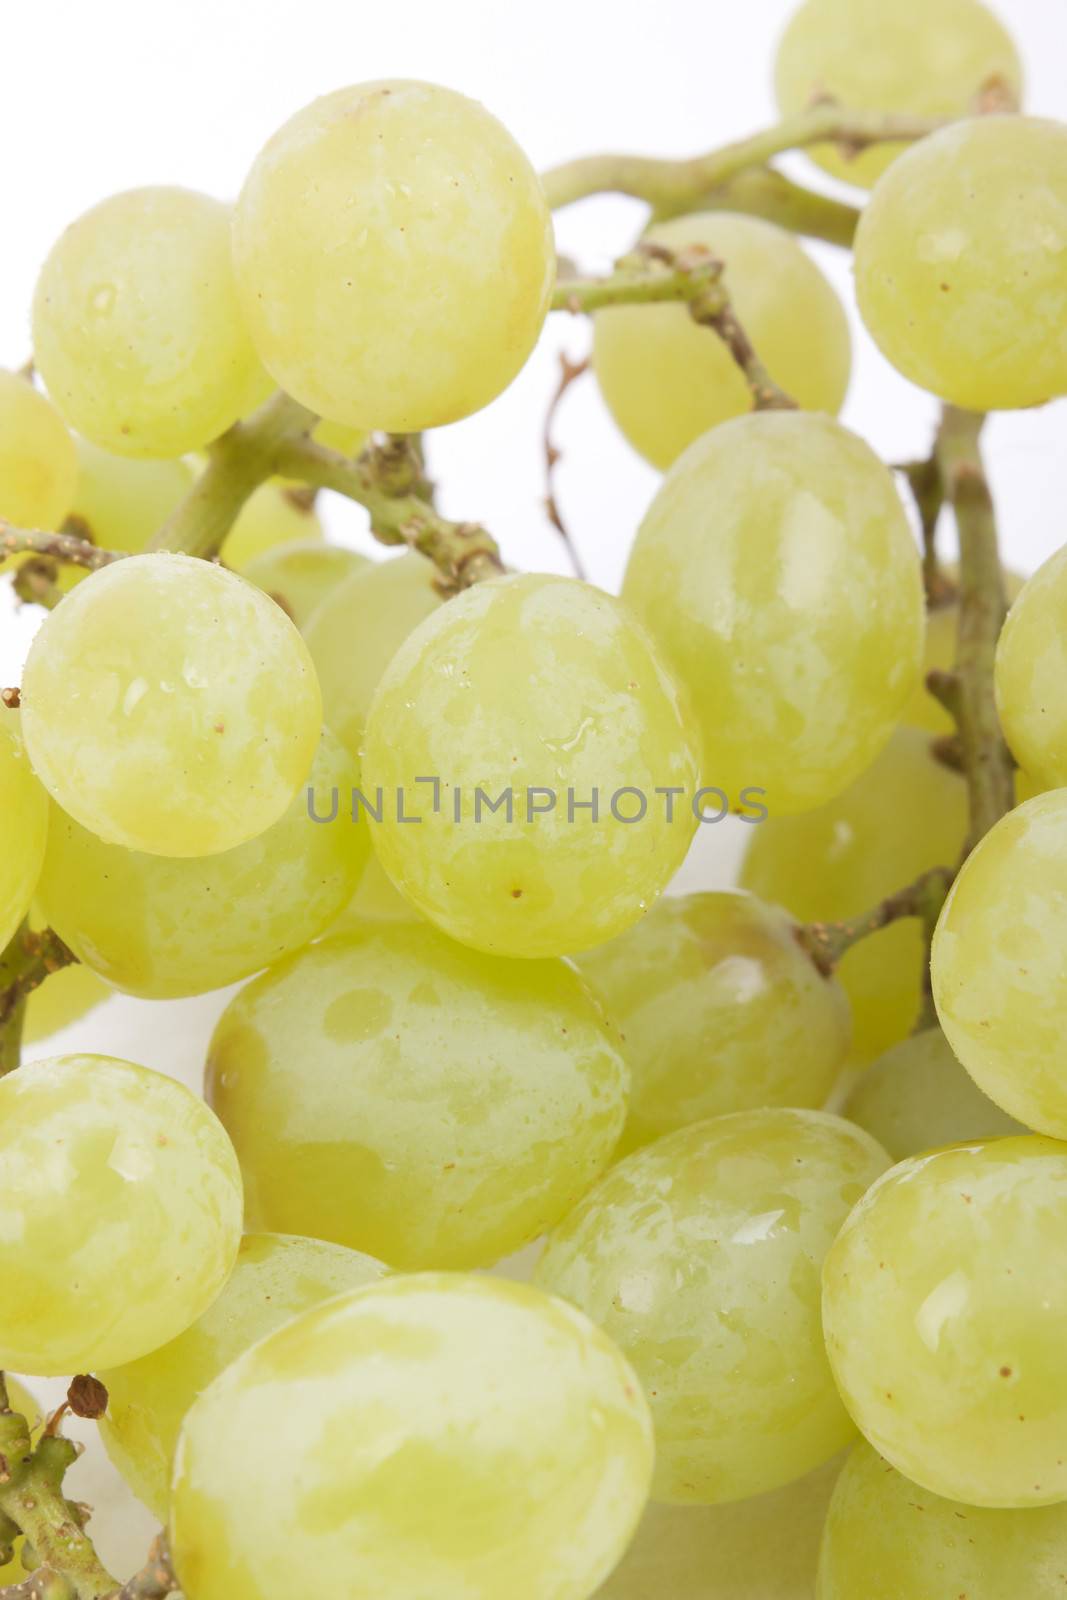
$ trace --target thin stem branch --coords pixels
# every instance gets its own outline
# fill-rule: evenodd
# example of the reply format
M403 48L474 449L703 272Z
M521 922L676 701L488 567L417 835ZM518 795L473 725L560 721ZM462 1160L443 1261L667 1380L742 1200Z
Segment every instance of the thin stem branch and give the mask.
M61 1482L79 1453L73 1442L60 1436L44 1436L32 1447L27 1420L9 1409L5 1387L0 1415L0 1511L25 1537L45 1570L14 1589L20 1600L30 1596L35 1600L102 1600L120 1587L99 1560L91 1540L83 1530L80 1512L63 1495Z
M950 868L937 867L923 874L912 883L888 896L868 911L854 918L836 922L814 922L801 927L797 934L798 940L824 976L831 975L844 954L862 939L903 918L920 918L926 926L932 926L938 916L955 874Z
M942 477L935 454L926 459L904 463L898 468L908 483L919 517L923 551L922 571L927 605L930 610L949 604L957 598L957 587L941 567L937 547L937 530L944 504Z
M18 1067L20 1058L22 1026L26 999L51 974L78 960L52 928L37 933L24 922L0 956L0 1078Z
M21 529L0 518L0 558L21 553L27 553L80 566L92 571L124 557L125 553L103 549L90 542L68 533Z
M563 453L554 441L553 430L559 408L567 392L580 378L591 370L591 360L587 357L574 362L562 351L559 356L560 366L560 377L549 404L545 419L542 438L545 463L545 495L544 504L547 517L562 541L575 575L584 581L587 576L577 548L563 517L556 491L556 472Z

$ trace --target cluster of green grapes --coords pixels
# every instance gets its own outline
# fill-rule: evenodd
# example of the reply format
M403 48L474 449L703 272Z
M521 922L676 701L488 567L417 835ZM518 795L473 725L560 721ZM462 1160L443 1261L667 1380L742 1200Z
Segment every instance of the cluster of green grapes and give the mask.
M962 601L949 581L927 615L919 554L891 470L836 418L850 378L848 322L834 292L792 236L762 217L694 209L649 230L672 261L721 257L732 312L790 406L762 407L730 342L678 304L613 304L595 316L594 371L623 433L666 475L638 532L619 599L578 579L511 573L446 593L421 552L374 564L326 541L306 486L250 470L214 562L167 536L210 491L204 452L281 387L316 447L353 461L376 432L418 433L465 417L499 396L531 354L552 300L556 261L546 192L508 133L478 105L444 88L399 81L339 90L296 114L259 153L235 206L170 187L118 194L72 223L43 266L32 312L35 373L0 373L0 522L15 578L59 530L113 554L95 570L63 565L0 731L0 1034L23 1022L21 977L45 928L77 962L28 995L26 1036L44 1038L110 992L175 999L241 981L210 1042L203 1099L148 1066L96 1055L57 1055L0 1075L0 1366L32 1377L94 1372L108 1390L102 1437L124 1479L168 1528L177 1582L187 1599L652 1600L922 1600L1052 1600L1067 1573L1067 1102L1064 925L1067 903L1067 549L1017 589L988 689L1019 770L1020 800L966 856L927 950L919 922L899 919L827 964L807 923L843 921L962 854L969 827L967 769L998 754L922 689L923 670L952 670ZM1019 408L1067 395L1067 126L974 103L1021 87L1013 43L979 0L805 0L780 45L776 80L786 118L827 97L858 114L947 119L924 139L813 149L823 167L872 190L854 244L860 313L897 369L956 408ZM766 797L737 890L661 897L688 852L702 784ZM21 1531L17 1490L34 1457L0 1473L0 1555ZM531 1284L485 1270L545 1238ZM472 815L463 795L516 797ZM606 803L621 792L640 802L626 821ZM522 807L536 791L580 802ZM10 1412L37 1410L13 1383ZM106 1592L75 1574L77 1600Z

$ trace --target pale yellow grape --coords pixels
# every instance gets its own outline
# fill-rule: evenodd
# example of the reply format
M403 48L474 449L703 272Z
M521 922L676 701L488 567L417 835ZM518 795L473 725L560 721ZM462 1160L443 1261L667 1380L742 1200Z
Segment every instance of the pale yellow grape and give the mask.
M339 915L331 930L334 934L358 930L368 921L409 922L421 920L417 911L395 888L371 849L365 869L351 900Z
M953 1054L940 1028L932 1027L899 1042L870 1066L857 1083L844 1106L842 1114L865 1129L898 1161L926 1150L956 1142L1026 1133L1026 1128L998 1108L980 1090Z
M22 740L19 713L0 707L0 816L5 844L0 851L0 951L5 947L28 911L41 871L45 853L49 819L47 798L30 765Z
M827 1515L818 1575L817 1600L969 1600L1062 1600L1067 1569L1067 1505L1010 1510L982 1508L945 1499L928 1492L897 1472L863 1441L851 1453L837 1481Z
M868 329L892 364L915 383L952 403L975 411L1028 407L1067 393L1067 125L1037 118L987 116L960 123L933 135L902 155L878 184L862 216L854 243L858 305Z
M823 1106L844 1063L851 1035L848 1002L837 980L823 977L797 941L798 926L788 914L747 894L721 892L662 898L634 928L579 957L578 964L621 1033L632 1078L630 1112L621 1148L627 1151L680 1127L718 1114L772 1105Z
M955 732L956 726L950 714L926 687L925 676L932 670L951 671L956 662L959 613L958 599L954 598L927 610L927 615L922 678L903 714L903 719L908 725L928 729L931 733L944 734ZM1025 581L1018 573L1008 570L1002 573L1008 602L1014 602ZM953 584L958 583L958 573L955 567L947 568L945 575Z
M204 855L230 849L259 834L280 818L307 777L321 736L321 698L307 649L289 618L258 589L217 565L183 555L154 553L125 558L95 572L50 613L34 639L23 676L23 730L33 767L56 802L82 825L111 843L166 856Z
M826 1113L778 1108L736 1113L686 1127L631 1155L612 1169L552 1234L536 1273L541 1285L573 1301L605 1329L632 1362L648 1394L656 1427L656 1500L716 1504L776 1489L827 1461L849 1440L853 1428L836 1391L822 1340L819 1276L822 1260L852 1205L888 1166L888 1157L864 1131Z
M1028 1127L1061 1139L1067 1137L1067 1081L1062 1068L1063 1041L1067 1026L1067 972L1063 948L1063 920L1067 881L1067 790L1059 789L1036 796L1001 819L968 857L942 911L933 942L931 979L939 1017L952 1049L986 1095Z
M351 550L312 537L276 545L246 562L242 568L242 575L272 597L302 630L312 615L335 589L354 573L367 569L370 565L366 558Z
M0 1367L45 1375L76 1373L135 1360L178 1335L203 1313L227 1280L238 1248L242 1209L241 1181L234 1150L214 1114L184 1086L142 1066L98 1055L69 1055L26 1064L0 1081L0 1274L5 1288L0 1308Z
M824 1515L841 1463L839 1457L783 1489L721 1507L650 1504L622 1562L598 1594L598 1600L811 1600Z
M249 564L273 549L298 541L324 540L323 528L314 507L302 502L297 491L281 480L271 480L258 487L244 504L221 549L221 558L226 565L243 573Z
M679 217L649 229L646 239L679 254L700 246L725 263L724 283L738 315L772 378L806 409L837 413L845 397L851 366L850 334L844 311L831 285L794 239L782 229L756 218L720 213ZM595 317L594 365L600 389L620 429L635 448L657 467L667 468L690 443L713 426L753 409L753 395L734 358L718 335L696 324L684 305L612 307Z
M763 789L771 816L810 809L838 795L879 753L914 689L921 664L923 601L917 552L891 475L864 442L828 416L766 411L725 423L694 444L669 472L640 527L624 579L623 596L646 623L691 696L704 738L704 781L723 789L734 806L747 787Z
M962 778L932 756L930 735L917 729L899 728L874 764L835 801L802 816L769 820L753 828L740 876L744 886L766 900L781 904L802 921L839 920L857 916L934 866L953 866L959 859L967 826L967 796ZM917 921L906 918L860 941L843 957L838 972L853 1009L853 1053L863 1061L878 1055L910 1033L920 1008L924 954L923 937Z
M1067 1316L1067 1281L1059 1268L1067 1219L1067 1145L1030 1135L957 1146L909 1159L891 1170L850 1215L825 1262L823 1314L829 1355L842 1396L867 1440L902 1473L932 1492L973 1505L1019 1507L1067 1500L1067 1381L1063 1361L1063 1330Z
M20 1383L5 1375L7 1391L11 1412L22 1415L31 1431L31 1439L35 1443L40 1431L41 1409ZM5 1563L0 1553L0 1588L6 1585L18 1585L28 1577L22 1558L23 1540L20 1536L13 1539L12 1559ZM0 1539L0 1552L4 1546Z
M322 419L312 430L314 440L319 444L351 458L357 457L364 449L368 440L368 433L366 429L352 427L348 425L327 419Z
M308 779L315 817L329 819L336 795L337 815L333 820L312 821L307 788L301 787L280 820L262 833L231 850L200 858L169 859L106 843L54 807L38 897L45 917L82 961L119 990L149 998L171 998L204 992L245 978L325 931L349 902L369 854L368 831L349 819L350 793L359 780L358 766L327 729Z
M230 259L230 208L207 196L177 187L148 187L113 195L82 215L63 232L42 268L33 301L34 358L56 405L74 428L105 449L132 456L174 457L207 444L262 398L269 388L242 320Z
M211 1044L205 1090L235 1143L245 1176L249 1226L335 1240L402 1268L485 1266L514 1251L560 1219L599 1176L611 1156L625 1120L628 1072L600 1009L575 971L562 961L516 963L476 953L449 941L428 926L375 923L292 956L244 988L222 1015Z
M1067 546L1059 550L1027 581L1013 604L999 639L995 668L995 684L998 710L1005 735L1019 765L1046 786L1067 784L1067 698L1063 687L1067 681Z
M183 460L137 460L106 451L84 439L77 439L78 480L71 511L95 545L133 553L142 553L193 485L194 477L190 466Z
M555 254L550 216L537 174L508 132L478 102L432 84L392 79L340 89L307 105L278 130L257 157L240 196L234 216L234 260L244 313L260 356L281 387L323 417L362 429L414 431L458 420L491 402L513 380L537 342L554 280Z
M976 0L825 0L808 0L794 12L779 46L774 70L778 104L785 116L798 115L820 99L833 98L842 108L875 114L892 113L921 117L957 117L967 114L983 89L995 83L1019 93L1023 70L1014 43L993 13ZM869 188L907 146L889 141L852 155L830 144L811 147L808 152L825 170L858 185Z
M173 1459L183 1418L199 1394L233 1361L258 1340L319 1302L379 1280L387 1269L369 1256L318 1240L273 1234L246 1234L241 1241L234 1269L220 1295L195 1323L171 1342L134 1362L98 1373L108 1391L108 1410L99 1427L109 1455L131 1488L162 1522L167 1516Z
M28 998L21 1037L26 1044L33 1044L47 1038L81 1018L110 996L112 990L97 974L79 962L50 974L47 981L34 990Z
M490 581L464 592L419 625L391 659L372 702L363 739L363 788L372 799L383 789L382 821L374 825L374 850L394 883L424 915L456 939L492 953L529 957L563 954L602 942L638 920L679 867L698 823L693 805L699 770L693 728L679 690L647 635L618 600L585 583L551 576L525 575ZM400 822L399 789L406 817L421 816L421 825ZM419 778L439 777L439 791Z
M0 368L0 518L24 529L57 529L72 506L78 470L74 442L55 407L22 376Z
M436 568L420 554L411 553L373 564L353 574L325 596L303 630L322 688L325 719L355 755L360 752L368 708L382 675L398 648L416 626L440 607L442 598L434 586Z

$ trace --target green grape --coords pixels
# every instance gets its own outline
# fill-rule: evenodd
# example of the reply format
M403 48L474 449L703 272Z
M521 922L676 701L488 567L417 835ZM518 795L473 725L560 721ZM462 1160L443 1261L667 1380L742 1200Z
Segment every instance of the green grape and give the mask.
M783 1489L725 1506L680 1506L649 1504L633 1541L618 1568L599 1593L596 1600L811 1600L823 1519L841 1463L839 1457Z
M1067 1505L1020 1509L988 1509L941 1498L908 1481L863 1441L851 1453L839 1477L829 1506L818 1573L818 1600L958 1600L1061 1600L1067 1569Z
M0 1080L0 1269L5 1290L0 1306L0 1366L45 1376L81 1372L135 1360L178 1335L204 1312L227 1280L241 1235L242 1184L233 1148L212 1112L184 1086L139 1065L98 1055L69 1055L27 1064Z
M948 711L927 689L925 679L931 670L949 671L954 669L956 659L959 612L958 598L927 610L927 616L922 681L916 685L913 695L903 714L903 721L912 726L926 729L937 735L955 733L956 725ZM1022 589L1024 579L1018 574L1009 570L1002 573L1008 601L1014 601ZM950 566L945 574L953 584L958 582L958 571Z
M1023 70L1014 43L995 16L978 0L837 0L808 0L794 13L779 46L775 67L778 105L785 116L799 115L819 99L831 99L851 111L946 118L964 116L985 88L996 83L1020 92ZM861 187L870 187L907 146L889 141L852 155L831 144L812 146L808 152L822 168Z
M397 650L416 626L440 607L441 598L434 586L436 573L432 563L419 554L412 553L373 564L354 573L325 597L305 628L308 646L319 677L327 721L354 754L360 753L369 705L383 673Z
M337 934L360 930L367 921L380 921L409 923L421 921L414 907L396 890L372 850L368 858L366 868L351 900L339 915L330 932Z
M951 866L959 859L967 826L967 795L962 779L932 755L929 734L902 726L870 768L835 801L803 816L768 820L753 829L740 876L744 886L766 900L782 905L802 921L841 920L860 914L934 866ZM923 986L924 944L918 922L906 918L860 941L843 957L838 972L852 1007L854 1055L869 1061L908 1035L918 1015Z
M370 564L366 558L351 550L311 538L276 545L243 564L242 575L273 598L302 630L320 605L352 574L369 570Z
M948 1143L1026 1133L1026 1128L1000 1110L979 1089L952 1052L940 1028L932 1027L906 1038L880 1057L860 1078L844 1106L843 1114L870 1133L896 1161Z
M746 216L718 213L683 216L652 227L645 238L679 254L703 246L727 265L723 281L741 321L773 378L806 409L836 413L844 400L850 373L850 335L844 310L829 282L791 236L772 224ZM719 423L752 410L753 396L734 358L718 335L695 323L684 305L614 307L596 314L593 360L600 389L617 423L632 445L657 467L667 468L690 443Z
M1067 1081L1062 1070L1062 1043L1067 1021L1067 976L1063 947L1063 909L1067 886L1067 789L1039 794L1000 820L968 857L946 901L934 936L931 967L934 996L940 1021L953 1050L985 1095L1028 1127L1057 1138L1067 1137Z
M171 1545L183 1588L198 1600L291 1600L292 1595L343 1593L346 1600L409 1596L456 1600L588 1600L622 1554L645 1503L653 1458L648 1407L630 1368L610 1341L581 1314L526 1285L474 1276L423 1274L387 1279L307 1311L254 1346L216 1379L189 1411L180 1437L172 1496Z
M858 305L867 328L893 365L916 384L961 407L977 411L1028 407L1067 392L1067 126L1038 118L988 115L948 127L905 152L878 184L862 216L854 243Z
M174 187L149 187L114 195L80 216L60 237L42 268L33 303L34 359L56 404L74 428L105 449L129 456L174 457L207 444L266 395L269 387L241 319L230 255L230 211L205 195Z
M74 443L55 407L22 376L0 368L0 518L25 529L57 530L71 507L78 470Z
M851 1031L847 1000L837 981L824 978L796 940L797 925L787 914L748 895L724 892L662 898L636 927L579 957L578 964L621 1032L633 1080L629 1116L621 1147L625 1152L690 1123L724 1113L772 1105L823 1106L846 1059Z
M234 217L234 258L243 307L260 356L279 384L318 414L335 422L407 432L453 422L484 407L507 387L529 356L541 331L554 279L555 255L550 215L538 177L507 131L481 105L451 90L424 83L397 80L347 87L312 102L278 130L257 158L242 190Z
M41 1408L20 1383L5 1375L7 1392L11 1411L24 1417L31 1431L31 1441L36 1443L40 1430ZM23 1582L28 1577L22 1560L23 1538L19 1536L13 1540L12 1559L5 1564L0 1553L0 1589L8 1585L14 1586ZM0 1539L0 1551L2 1551L2 1539Z
M22 1033L24 1043L33 1044L48 1038L81 1018L111 995L110 987L94 972L80 963L52 972L46 981L33 991L27 1001Z
M346 424L324 419L319 422L312 431L315 441L326 448L335 450L349 458L355 458L362 452L368 442L368 433L366 429L352 427Z
M135 553L142 553L193 485L192 469L182 460L138 460L105 451L84 439L77 439L78 480L71 511L97 546Z
M585 583L542 574L493 580L468 590L421 623L397 651L379 684L367 720L363 749L364 790L383 793L382 821L374 827L374 848L391 879L419 910L457 940L491 952L526 958L561 954L600 943L638 920L681 864L696 827L697 760L680 694L647 636L619 601ZM403 826L398 794L406 817L421 816L422 826Z
M22 742L19 713L0 707L0 816L7 845L0 850L0 951L4 948L26 915L40 875L45 854L49 820L47 796L32 771Z
M321 698L307 649L289 618L259 590L219 566L183 555L154 553L128 557L94 572L47 617L31 645L22 683L23 731L33 768L58 804L85 827L111 843L166 856L193 856L225 851L261 833L282 815L309 773L321 733Z
M679 1503L722 1503L774 1490L830 1459L850 1438L853 1427L836 1391L823 1344L819 1304L820 1263L851 1207L889 1164L884 1152L864 1131L822 1112L775 1108L733 1114L686 1127L631 1155L614 1167L552 1234L535 1275L542 1286L575 1302L618 1342L649 1394L656 1431L655 1499Z
M622 594L649 627L689 692L702 726L707 777L734 801L746 787L763 790L771 815L812 809L839 794L879 754L914 688L921 664L923 603L918 554L891 475L863 441L826 416L764 411L723 424L692 446L668 474L639 530L626 572Z
M300 497L300 491L280 480L270 480L256 488L242 508L222 547L221 558L227 566L243 573L252 562L281 546L288 546L295 542L324 541L324 531L315 510Z
M1067 708L1063 688L1067 673L1067 649L1064 644L1064 618L1067 613L1067 546L1047 560L1023 587L1012 607L999 639L995 668L995 684L998 710L1006 738L1019 764L1046 787L1067 784Z
M323 1301L380 1279L386 1269L370 1257L318 1240L272 1234L246 1234L241 1242L234 1269L220 1295L196 1322L173 1340L136 1361L98 1373L108 1392L108 1410L99 1427L109 1455L131 1488L162 1522L166 1520L174 1454L183 1418L201 1391L250 1346L294 1316Z
M326 729L308 780L317 817L329 818L335 794L339 812L333 822L310 820L308 791L300 789L278 823L232 850L205 857L169 859L106 843L54 807L38 896L46 919L86 965L121 991L155 999L179 997L218 988L248 976L325 931L348 903L369 853L368 830L353 825L345 812L359 769L340 743Z
M904 1160L872 1188L848 1218L825 1262L823 1316L828 1350L841 1395L867 1440L902 1473L931 1492L975 1506L1023 1507L1067 1500L1067 1383L1063 1360L1063 1330L1067 1316L1067 1282L1057 1268L1067 1224L1067 1145L1030 1135L952 1147Z
M404 1268L487 1266L534 1238L561 1218L607 1166L625 1119L628 1073L598 1006L572 968L559 960L518 964L456 946L428 926L377 923L295 954L253 982L231 1002L215 1030L208 1061L205 1092L235 1142L245 1175L249 1226L332 1239Z

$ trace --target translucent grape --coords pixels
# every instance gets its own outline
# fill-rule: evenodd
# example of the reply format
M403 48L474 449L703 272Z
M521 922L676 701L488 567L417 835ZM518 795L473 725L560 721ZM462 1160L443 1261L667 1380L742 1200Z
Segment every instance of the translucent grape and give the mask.
M0 517L22 528L52 530L58 528L71 507L78 471L74 443L55 407L23 377L0 368Z
M329 724L355 755L360 752L367 712L383 672L401 644L421 621L439 608L442 599L434 587L435 568L425 557L412 553L371 565L352 575L325 597L304 630L322 690L325 716Z
M819 99L831 98L848 110L932 117L964 116L984 88L995 82L1019 92L1023 73L1014 43L995 16L978 0L879 0L808 0L794 13L779 46L775 70L778 103L785 116L800 114ZM907 146L889 141L852 155L832 145L813 146L808 153L827 171L857 185L869 188Z
M931 1492L972 1505L1019 1507L1067 1500L1067 1382L1063 1361L1063 1330L1067 1309L1067 1282L1058 1270L1067 1220L1067 1146L1036 1135L958 1146L913 1158L893 1168L853 1211L828 1256L824 1271L824 1323L829 1354L842 1396L869 1442L900 1471Z
M1054 790L1030 800L999 821L968 857L943 909L932 947L932 982L938 1014L951 1047L983 1092L1026 1126L1058 1138L1067 1137L1067 1084L1062 1067L1062 1043L1067 1024L1067 969L1064 962L1063 908L1067 887L1067 790Z
M44 861L48 827L48 799L32 771L22 743L19 713L0 707L0 810L7 847L0 849L0 951L5 947L28 911Z
M243 573L252 562L279 547L312 540L320 541L324 538L322 525L313 507L300 497L300 491L278 480L272 480L260 485L246 501L222 546L221 559L230 567Z
M0 1080L0 1266L5 1290L0 1309L0 1366L47 1376L83 1372L137 1359L178 1335L203 1313L227 1280L239 1244L242 1204L240 1173L231 1144L211 1111L181 1084L133 1063L94 1055L70 1055L27 1064Z
M851 360L849 328L842 306L830 284L789 233L757 218L718 213L682 216L649 229L646 239L679 253L701 245L726 264L724 282L744 327L773 378L805 408L837 413L847 390ZM596 314L594 360L599 387L617 423L632 445L657 467L667 468L690 443L715 425L753 409L752 394L738 366L719 336L696 324L684 305L614 307Z
M368 1256L317 1240L272 1234L249 1234L242 1238L234 1269L220 1295L193 1325L167 1344L136 1361L100 1372L109 1396L107 1415L99 1421L101 1433L110 1457L139 1498L164 1522L167 1516L173 1459L183 1418L197 1397L226 1367L254 1343L295 1316L322 1301L379 1280L387 1269Z
M281 819L264 832L234 849L206 857L168 859L105 843L55 807L38 898L47 919L82 960L116 988L149 998L169 998L199 993L245 978L325 931L350 900L369 853L368 830L353 825L345 810L359 771L354 761L327 729L308 780L316 816L329 817L332 791L338 798L338 815L334 821L312 822L307 791L301 787Z
M986 116L947 127L902 155L879 183L861 219L855 242L856 285L860 311L870 332L893 365L913 382L960 406L976 411L1028 407L1067 393L1067 126L1037 118Z
M633 1154L613 1168L552 1234L536 1273L541 1285L575 1302L606 1330L631 1361L649 1396L656 1429L655 1499L684 1503L731 1501L776 1489L828 1460L847 1442L853 1429L835 1389L823 1343L819 1306L819 1271L823 1258L851 1207L889 1163L871 1137L841 1119L816 1111L769 1109L721 1117L680 1130Z
M347 1600L431 1595L438 1600L588 1600L623 1552L644 1505L653 1459L648 1409L632 1372L612 1343L581 1314L525 1285L485 1278L428 1274L385 1280L305 1313L248 1351L208 1388L187 1416L179 1446L172 1505L172 1546L183 1586L198 1600L289 1600L296 1594L343 1592Z
M627 1151L680 1127L718 1114L772 1105L822 1106L847 1056L850 1034L848 1002L838 982L824 978L796 940L797 925L787 914L748 895L724 892L662 898L641 922L617 938L584 954L577 962L622 1034L633 1081L629 1116L621 1147Z
M360 428L414 431L458 420L488 404L511 382L532 350L544 321L554 277L555 255L550 217L538 177L507 131L479 104L451 90L416 82L389 80L341 89L304 107L272 137L252 167L235 211L234 258L243 307L259 354L279 384L321 416Z
M174 187L153 187L116 194L80 216L60 237L42 268L32 307L35 359L53 400L73 427L103 448L131 456L174 457L207 444L262 398L269 388L241 319L230 256L229 208L204 195Z
M575 971L559 960L516 964L456 946L427 926L377 923L295 955L254 981L232 1001L215 1029L205 1089L236 1145L245 1175L250 1226L335 1240L402 1268L486 1266L534 1238L566 1213L607 1165L624 1123L629 1076L601 1012Z
M110 987L94 972L78 962L50 974L47 981L34 990L27 1001L22 1033L23 1043L32 1044L48 1038L81 1018L111 995Z
M242 576L270 595L302 630L313 614L347 578L370 567L366 558L348 549L311 538L278 545L251 559L242 568Z
M94 573L52 611L33 640L22 683L25 740L35 771L59 805L85 827L111 843L166 856L202 855L229 849L261 833L281 816L308 775L321 733L321 700L312 663L290 619L260 591L219 566L182 555L148 554L123 559Z
M350 426L342 423L325 419L319 422L312 431L315 441L326 448L335 450L350 458L358 456L366 446L368 435L367 430Z
M31 1438L35 1443L40 1430L41 1408L21 1384L7 1376L6 1384L11 1411L23 1415L31 1431ZM0 1553L0 1586L21 1584L26 1578L27 1574L22 1558L23 1539L19 1536L13 1540L12 1559L5 1563ZM2 1552L2 1540L0 1540L0 1552Z
M679 867L696 827L697 758L679 692L647 637L620 602L585 583L549 576L529 575L492 581L468 590L424 621L398 650L381 680L367 719L363 750L364 791L393 799L400 791L405 817L422 816L422 826L403 825L397 803L384 804L373 845L396 887L448 934L481 949L524 958L560 954L597 944L635 922ZM439 791L419 778L438 776Z
M350 902L341 912L331 931L337 933L359 931L367 921L410 922L422 920L413 906L395 888L371 850L365 870Z
M769 820L753 828L741 874L743 885L766 900L781 904L801 920L839 920L861 913L932 867L952 865L959 859L967 826L967 795L961 778L932 755L929 736L916 729L899 728L874 764L835 801L803 816ZM838 972L853 1009L853 1053L864 1061L878 1055L910 1033L920 1006L924 949L919 923L906 918L862 940L844 955Z
M1064 684L1067 679L1067 650L1064 643L1064 621L1067 616L1067 546L1047 560L1023 587L1011 609L998 643L995 671L997 704L1004 733L1019 764L1047 787L1067 784L1067 704L1064 697Z
M138 460L110 453L83 439L77 439L78 480L71 511L94 543L105 548L136 553L143 552L191 487L194 480L192 469L182 460Z
M972 1597L976 1600L1060 1600L1067 1568L1067 1505L1021 1510L985 1509L941 1498L910 1482L862 1442L855 1447L839 1477L830 1503L819 1567L818 1600L900 1600L904 1597Z
M874 760L913 691L921 662L923 603L917 552L891 475L864 442L827 416L765 411L721 425L699 440L670 471L641 525L626 572L622 594L651 629L690 694L701 724L705 749L705 782L719 786L734 802L748 786L764 790L771 816L813 808L837 795Z

